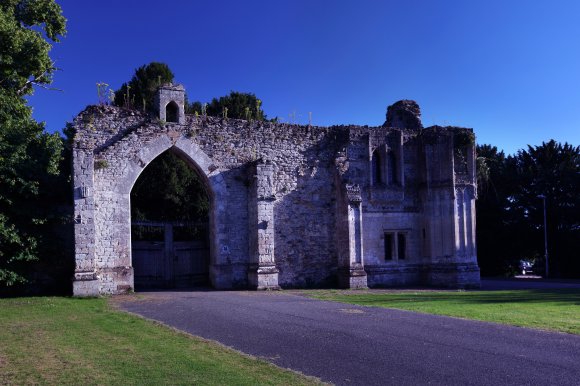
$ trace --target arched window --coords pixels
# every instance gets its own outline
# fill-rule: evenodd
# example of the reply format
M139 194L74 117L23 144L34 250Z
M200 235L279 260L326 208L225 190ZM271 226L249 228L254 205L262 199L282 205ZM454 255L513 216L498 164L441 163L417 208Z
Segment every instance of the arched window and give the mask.
M166 109L166 121L169 122L175 122L175 123L179 122L179 108L176 102L172 101L167 104Z
M387 163L388 161L387 169L388 167L387 176L387 184L390 185L394 185L398 184L397 167L397 162L396 157L393 151L389 151L387 154Z
M372 154L372 183L374 187L383 183L382 172L382 165L380 153L379 149L376 149Z

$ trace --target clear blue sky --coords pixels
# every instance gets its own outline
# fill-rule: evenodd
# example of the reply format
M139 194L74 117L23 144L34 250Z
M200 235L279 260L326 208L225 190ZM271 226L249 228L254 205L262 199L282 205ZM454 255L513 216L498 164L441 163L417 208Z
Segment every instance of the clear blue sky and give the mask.
M258 1L114 0L85 1L58 0L68 21L68 34L53 50L51 55L62 70L56 73L54 86L63 92L39 90L30 99L36 119L46 121L48 131L58 131L86 106L97 102L95 82L107 82L115 89L131 78L135 68L153 61L166 62L186 89L190 100L208 101L232 91L253 92L263 101L263 107L269 117L280 116L285 122L294 111L298 120L306 123L310 111L315 125L349 124L380 125L384 122L386 106L400 99L415 99L422 108L424 126L435 124L474 127L479 143L490 143L509 153L552 139L580 146L580 1L468 1L262 0Z

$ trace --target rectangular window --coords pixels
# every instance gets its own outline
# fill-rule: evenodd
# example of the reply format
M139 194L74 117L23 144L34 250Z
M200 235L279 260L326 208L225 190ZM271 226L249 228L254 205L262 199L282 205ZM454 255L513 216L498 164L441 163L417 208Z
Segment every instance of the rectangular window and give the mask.
M393 259L394 239L393 234L391 233L385 233L384 238L385 236L385 260L391 260Z
M398 260L402 260L406 258L406 239L405 234L401 233L397 233L398 255Z

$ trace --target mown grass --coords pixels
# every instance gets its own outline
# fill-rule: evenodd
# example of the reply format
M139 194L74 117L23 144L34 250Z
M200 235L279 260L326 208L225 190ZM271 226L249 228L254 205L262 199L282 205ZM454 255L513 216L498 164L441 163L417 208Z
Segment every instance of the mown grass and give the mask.
M335 301L366 306L392 308L492 322L539 329L557 331L575 334L580 334L580 290L574 289L563 289L559 290L521 290L499 291L379 291L311 291L305 292L310 296L318 299Z
M264 361L238 353L218 344L184 334L155 323L111 308L105 299L46 298L33 298L0 299L0 384L49 384L156 385L163 384L180 385L185 384L208 385L300 385L319 384L316 380L277 367Z

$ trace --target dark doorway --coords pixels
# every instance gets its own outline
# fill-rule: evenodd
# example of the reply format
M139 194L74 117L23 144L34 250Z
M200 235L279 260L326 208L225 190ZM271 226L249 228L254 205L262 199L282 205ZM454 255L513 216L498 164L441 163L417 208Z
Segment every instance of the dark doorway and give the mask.
M169 122L173 122L177 123L179 120L179 108L176 102L172 101L167 104L166 109L166 121Z
M135 290L186 288L209 285L209 275L210 249L208 219L209 199L204 183L192 166L181 158L179 153L169 150L163 153L147 166L136 182L131 193L132 243L132 263L134 271Z

